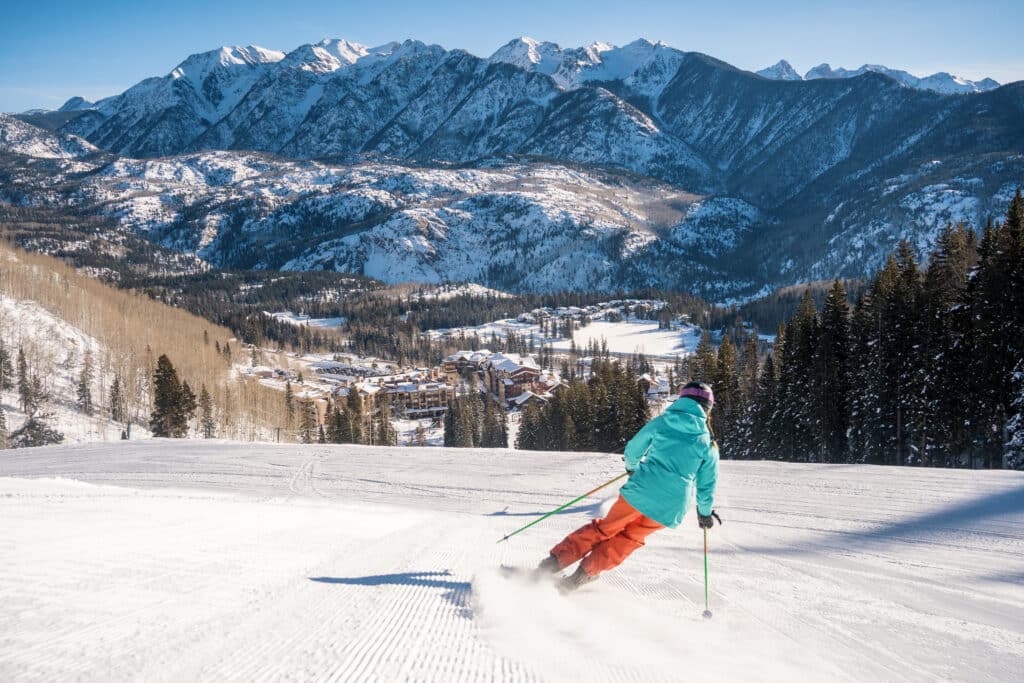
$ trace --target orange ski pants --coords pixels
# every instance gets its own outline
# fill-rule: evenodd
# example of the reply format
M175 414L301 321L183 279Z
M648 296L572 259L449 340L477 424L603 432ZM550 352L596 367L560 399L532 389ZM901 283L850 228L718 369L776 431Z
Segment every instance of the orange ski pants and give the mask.
M581 559L583 571L591 576L595 576L622 563L632 552L643 546L645 537L665 526L641 514L620 495L605 518L594 520L572 533L551 549L550 553L557 558L561 567L566 567Z

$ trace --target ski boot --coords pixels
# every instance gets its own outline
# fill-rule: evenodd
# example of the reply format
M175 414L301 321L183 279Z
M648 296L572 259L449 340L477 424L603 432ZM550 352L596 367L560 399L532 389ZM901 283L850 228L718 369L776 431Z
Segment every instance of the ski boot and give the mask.
M552 554L543 559L533 571L533 576L535 580L539 580L543 578L549 578L560 572L562 568L560 563L556 556Z
M572 592L584 585L597 579L597 576L592 576L586 573L581 564L573 574L565 577L558 585L559 590L564 594Z
M542 574L554 574L561 570L561 566L559 561L555 555L551 554L539 563L536 569L537 573Z

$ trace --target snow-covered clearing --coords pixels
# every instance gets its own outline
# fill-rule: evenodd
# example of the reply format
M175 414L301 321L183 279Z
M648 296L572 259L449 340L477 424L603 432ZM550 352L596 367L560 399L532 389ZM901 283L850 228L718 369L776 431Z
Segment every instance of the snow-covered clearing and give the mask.
M284 311L280 312L265 312L265 314L279 321L298 326L329 328L336 328L346 324L346 319L342 317L322 318L312 318L307 315L301 314L296 314L289 311Z
M644 353L647 357L671 360L677 356L684 357L694 352L700 340L700 329L687 325L672 330L660 329L658 321L642 320L628 320L619 322L595 321L588 325L574 331L574 340L577 348L584 349L593 341L599 344L606 340L609 351L614 354L625 354ZM571 343L567 339L552 343L552 348L557 351L570 351Z
M497 538L620 471L619 456L474 450L264 445L154 440L15 451L0 456L0 679L13 681L90 680L594 681L719 680L1019 680L1024 653L1024 474L723 461L717 506L726 524L711 531L712 620L703 620L702 540L691 513L680 529L659 532L624 565L568 598L549 586L500 577L497 565L532 566L558 538L594 515L601 500L593 497L502 545Z
M428 330L424 334L433 339L445 338L456 342L463 337L478 337L482 344L487 344L494 338L504 340L510 333L538 347L546 345L557 351L569 352L574 341L577 349L585 350L592 340L599 345L606 341L609 352L616 355L628 355L643 353L651 358L670 360L692 354L700 341L701 329L688 323L675 323L673 329L661 329L657 320L641 319L630 316L618 321L595 320L584 326L574 329L572 338L543 336L539 325L528 320L514 319L505 319L474 326Z

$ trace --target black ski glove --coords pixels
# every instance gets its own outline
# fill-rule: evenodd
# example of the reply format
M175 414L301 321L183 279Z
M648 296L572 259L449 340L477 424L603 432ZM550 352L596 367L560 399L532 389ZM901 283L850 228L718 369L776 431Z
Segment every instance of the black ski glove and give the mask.
M721 525L722 521L718 514L713 509L711 514L706 516L698 513L698 523L700 528L704 529L708 529L713 527L715 520Z

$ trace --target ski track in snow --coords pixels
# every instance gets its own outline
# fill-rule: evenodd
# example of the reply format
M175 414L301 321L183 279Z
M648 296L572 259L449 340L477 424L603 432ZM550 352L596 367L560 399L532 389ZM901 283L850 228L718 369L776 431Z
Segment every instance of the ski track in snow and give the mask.
M1024 474L723 461L718 501L726 525L711 530L711 620L703 620L702 540L691 513L681 528L657 533L623 566L571 596L561 596L550 582L501 576L498 565L533 566L556 540L597 513L605 491L501 545L496 539L618 472L621 456L474 450L304 446L156 440L5 452L0 467L0 680L489 681L868 680L1010 680L1020 677L1024 656Z

